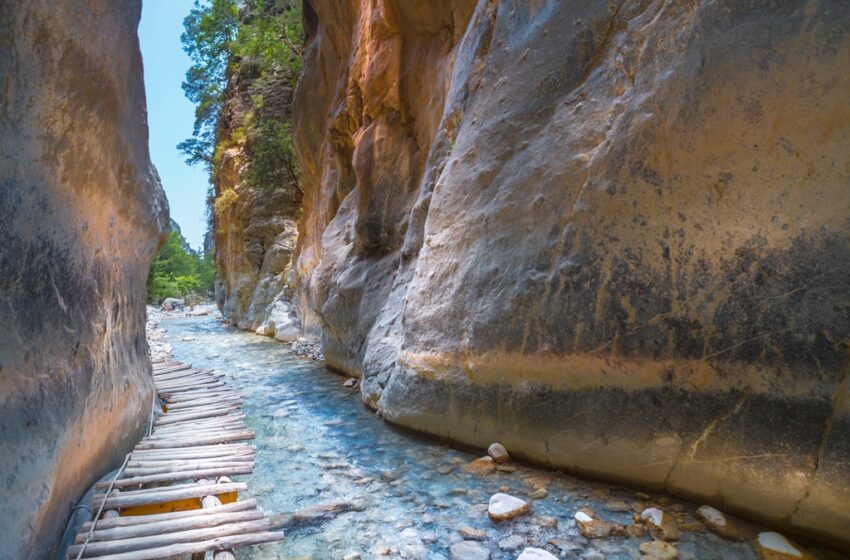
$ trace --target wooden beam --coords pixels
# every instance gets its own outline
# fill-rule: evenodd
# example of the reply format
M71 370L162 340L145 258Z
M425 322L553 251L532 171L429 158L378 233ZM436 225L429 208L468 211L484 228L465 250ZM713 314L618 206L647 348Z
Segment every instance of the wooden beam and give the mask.
M263 531L250 534L221 537L199 542L174 544L161 547L116 554L111 554L97 557L101 560L156 560L184 554L190 554L209 551L229 549L283 540L284 532Z
M115 554L208 540L229 536L261 532L269 529L269 519L259 519L204 528L177 532L121 539L113 541L90 542L83 553L83 558L91 558L111 554ZM76 557L83 545L73 545L68 548L68 554L72 557Z
M252 510L231 512L215 513L204 515L196 515L141 524L136 524L95 530L92 534L91 542L116 540L177 532L186 530L213 527L229 523L258 520L266 516L261 510L253 509ZM76 537L75 543L80 544L84 541L86 534L82 533Z
M207 495L243 491L247 489L247 483L228 483L230 484L206 485L195 484L187 485L192 487L170 487L124 492L115 496L108 496L105 501L107 509L161 503L192 498L200 498ZM103 494L97 494L93 500L93 508L98 508L103 500Z
M193 480L205 477L214 477L228 475L250 474L253 470L253 464L245 464L243 465L233 465L225 467L207 467L200 469L196 469L174 470L170 472L128 477L116 480L115 486L121 488L154 483L169 482L174 482L184 480ZM97 483L96 488L101 489L105 489L109 483Z
M210 515L216 515L221 513L245 511L256 509L257 505L256 499L248 499L230 503L211 509L201 509L140 516L118 517L98 520L96 530L124 527L165 521L167 522L180 519ZM85 532L91 529L92 521L83 524L80 531ZM257 511L263 512L259 508Z

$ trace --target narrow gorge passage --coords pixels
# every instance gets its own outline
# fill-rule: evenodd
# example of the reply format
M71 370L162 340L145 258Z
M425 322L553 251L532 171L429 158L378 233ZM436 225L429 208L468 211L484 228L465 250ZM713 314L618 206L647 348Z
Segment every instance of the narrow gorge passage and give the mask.
M0 560L38 560L121 551L115 560L153 560L168 550L229 560L237 544L286 536L282 542L235 553L255 560L366 559L503 560L843 560L850 551L850 0L0 0ZM165 370L163 358L188 364L185 375ZM151 506L166 517L129 519ZM156 531L157 546L142 553L143 538Z
M286 540L240 554L242 559L303 558L322 560L361 558L459 559L480 557L450 550L467 538L494 560L513 559L526 547L548 547L566 558L631 560L640 556L639 547L647 537L616 536L592 541L582 537L572 516L585 507L624 527L633 523L633 516L654 505L671 512L679 521L682 539L677 545L680 557L704 560L755 560L758 556L750 543L725 540L707 529L695 514L698 505L653 492L649 494L622 487L596 483L552 471L509 462L506 472L471 471L469 466L479 455L394 429L363 406L354 387L345 387L346 378L329 371L323 364L294 355L289 346L221 324L218 314L202 317L175 317L155 312L156 327L166 331L153 345L170 344L174 358L201 368L227 372L228 384L243 396L247 425L256 432L256 461L248 496L256 498L265 511L283 513ZM493 523L487 514L488 499L499 491L530 501L532 513L507 522Z

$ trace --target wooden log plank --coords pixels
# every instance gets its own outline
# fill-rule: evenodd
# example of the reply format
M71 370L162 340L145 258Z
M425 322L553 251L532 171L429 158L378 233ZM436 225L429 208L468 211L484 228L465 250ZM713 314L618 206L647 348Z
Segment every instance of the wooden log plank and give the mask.
M187 426L179 430L172 430L165 432L153 434L144 440L147 441L155 441L178 440L186 439L190 437L211 436L223 434L231 434L240 433L250 430L243 422L235 422L231 424L225 424L210 426Z
M198 469L175 470L171 472L134 476L126 478L122 478L115 481L115 486L119 488L124 488L130 486L135 486L154 483L173 482L185 480L195 480L204 477L231 476L243 474L250 474L253 470L253 464L246 464L224 467L209 467ZM98 485L103 484L103 486L95 486L99 489L105 489L109 483L98 483Z
M235 402L241 404L244 400L238 396L219 396L214 398L201 398L172 404L168 407L170 412L178 410L193 408L201 406L206 406L219 403L228 403Z
M202 388L194 386L183 388L164 390L166 389L158 389L158 393L170 396L180 395L181 394L192 394L197 393L203 390L207 390L226 386L223 382L217 382L212 384L206 385Z
M206 429L237 424L244 423L244 414L235 410L234 413L229 415L196 419L188 419L164 425L157 426L157 430L153 434L159 435L195 429Z
M248 534L228 536L199 542L174 544L166 546L117 554L110 554L96 557L102 560L153 560L186 554L190 554L209 551L223 550L284 540L284 533L280 531L266 531Z
M232 412L232 409L226 409L214 410L210 410L202 412L179 414L171 415L167 414L161 417L156 421L155 425L164 425L187 420L206 418L210 418L218 416L224 416Z
M193 456L201 458L203 454L209 453L209 457L230 455L232 454L257 451L254 445L244 443L198 446L191 448L176 448L172 450L155 449L145 450L141 450L137 449L132 452L131 461L139 457L163 456L172 459L183 458L189 456Z
M203 485L193 484L182 486L123 492L115 496L110 496L105 499L106 508L115 508L120 509L126 507L160 503L192 498L200 498L207 495L243 491L247 489L247 483L230 483L215 485ZM97 508L104 500L102 494L97 494L93 500L93 508Z
M205 370L190 369L167 374L154 374L154 379L155 383L191 378L198 377L224 377L222 373L217 373Z
M112 528L95 530L92 534L91 542L107 541L183 531L193 529L208 528L230 523L257 520L264 518L264 513L260 510L254 509L252 510L201 515L126 526L117 526ZM81 544L85 538L85 534L79 534L75 540L75 544Z
M154 368L153 374L159 374L170 373L185 370L191 369L193 367L190 365L181 364L183 365L164 368L158 370Z
M242 419L237 419L211 424L183 423L173 424L156 431L152 436L163 437L167 436L171 437L190 431L232 430L237 429L247 431L248 427Z
M245 462L252 461L255 455L253 451L246 451L226 455L207 457L195 457L191 456L181 457L175 457L170 454L166 454L160 457L143 457L131 461L128 468L153 468L161 466L188 464L201 464L221 462Z
M172 392L177 390L202 388L223 385L223 381L216 379L199 379L195 380L188 380L179 382L167 383L157 383L156 386L158 392Z
M139 537L125 538L119 540L95 542L89 543L83 554L82 558L91 558L110 554L114 554L208 540L229 536L266 531L269 527L269 519L254 520L227 524L212 527ZM68 554L75 558L82 549L82 545L73 545L68 548Z
M122 476L128 479L134 477L179 472L238 467L250 466L254 464L254 459L252 455L252 458L247 460L233 461L201 462L202 461L180 462L176 462L166 465L126 468ZM216 475L204 475L207 476L218 476Z
M219 402L182 410L170 410L158 419L171 418L179 418L189 414L197 414L210 411L218 410L239 411L241 404L230 402Z
M189 402L199 399L214 399L229 396L237 397L240 395L228 387L223 389L209 390L200 391L194 394L188 394L177 395L173 397L164 395L160 395L166 402L166 404L175 404Z
M159 441L143 441L136 445L136 449L159 449L180 448L206 445L209 444L234 442L251 440L255 438L255 433L252 431L244 431L232 434L225 434L213 436L205 436L194 439L167 440Z
M257 505L256 499L251 498L222 505L214 509L200 509L142 516L107 518L98 520L96 530L107 529L117 527L125 527L164 521L170 521L180 519L210 515L216 515L221 513L246 511L256 509ZM91 529L92 521L84 523L81 528L81 532L87 532ZM262 512L262 510L258 509L256 510Z
M191 423L199 424L210 423L214 421L221 423L226 423L244 420L245 416L239 409L223 408L225 409L209 409L197 412L192 412L170 415L164 415L161 419L168 419L171 421L157 426L157 429L175 428L179 425L184 427ZM226 412L220 415L195 417L188 415L204 415L217 410Z

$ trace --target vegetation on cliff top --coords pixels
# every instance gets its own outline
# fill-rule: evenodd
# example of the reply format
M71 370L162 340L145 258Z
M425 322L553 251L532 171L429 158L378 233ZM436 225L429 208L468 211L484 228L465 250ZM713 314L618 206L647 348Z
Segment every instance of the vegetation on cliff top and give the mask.
M196 0L194 7L184 21L185 31L181 37L183 48L193 61L182 87L186 95L196 106L193 136L177 146L191 164L205 163L213 179L217 162L224 150L238 143L245 143L250 165L245 167L244 178L250 187L274 189L284 181L297 181L298 174L293 151L289 124L276 118L259 116L264 102L262 94L251 95L254 112L246 117L244 125L225 138L221 127L221 114L226 101L228 80L242 68L249 68L258 83L282 72L291 77L293 85L300 69L303 34L301 19L302 7L300 0Z

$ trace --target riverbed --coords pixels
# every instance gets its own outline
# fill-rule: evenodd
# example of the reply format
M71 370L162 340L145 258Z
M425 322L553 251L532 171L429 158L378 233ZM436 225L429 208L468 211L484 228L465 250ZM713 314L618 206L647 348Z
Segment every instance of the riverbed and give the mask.
M314 362L297 356L283 343L223 325L215 312L207 316L168 318L161 322L174 359L226 374L229 384L243 396L247 424L256 432L256 463L248 491L269 514L287 514L312 508L314 514L290 524L285 541L240 552L240 559L331 559L382 558L449 559L451 545L466 539L489 552L492 559L515 559L526 546L545 548L560 557L587 560L623 560L640 558L639 545L651 538L618 536L589 540L581 535L573 518L578 509L587 507L606 520L629 525L636 511L655 505L676 516L683 531L677 547L680 559L718 560L757 559L750 542L729 542L703 528L694 514L699 505L521 465L486 475L469 472L464 467L481 455L430 441L393 428L363 406L357 387L344 387L347 379ZM501 523L493 523L486 514L489 497L499 491L530 501L532 513Z

